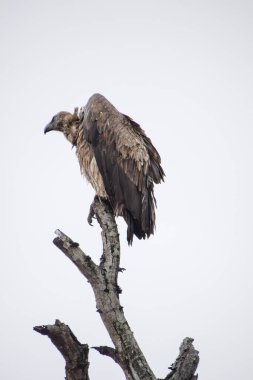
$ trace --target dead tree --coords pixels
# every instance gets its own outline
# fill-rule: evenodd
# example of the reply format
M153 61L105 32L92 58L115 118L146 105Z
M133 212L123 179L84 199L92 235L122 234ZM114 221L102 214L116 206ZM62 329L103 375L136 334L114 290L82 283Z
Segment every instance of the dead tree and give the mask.
M95 296L97 309L113 343L114 347L100 346L94 348L101 354L111 358L121 367L127 380L158 380L146 360L136 340L124 315L123 307L120 303L119 297L121 290L118 284L118 273L123 270L120 266L120 241L116 222L110 207L107 203L95 199L92 206L96 217L102 230L103 251L99 265L95 264L92 259L79 248L79 244L73 241L61 231L56 231L57 236L53 242L76 266L91 285ZM57 320L54 325L34 326L35 331L48 336L61 353L66 361L66 380L88 380L88 345L80 343L67 325ZM170 372L163 380L196 380L199 375L194 375L198 365L199 359L198 351L193 346L191 338L185 338L181 344L179 354L175 362L169 367Z

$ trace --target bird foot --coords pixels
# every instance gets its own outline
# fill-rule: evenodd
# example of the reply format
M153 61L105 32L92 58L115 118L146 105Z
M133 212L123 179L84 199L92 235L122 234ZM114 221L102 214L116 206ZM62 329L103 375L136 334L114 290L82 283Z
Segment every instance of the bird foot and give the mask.
M95 220L95 213L93 207L93 202L90 207L90 209L87 220L89 225L92 226L93 226L92 222L94 218Z

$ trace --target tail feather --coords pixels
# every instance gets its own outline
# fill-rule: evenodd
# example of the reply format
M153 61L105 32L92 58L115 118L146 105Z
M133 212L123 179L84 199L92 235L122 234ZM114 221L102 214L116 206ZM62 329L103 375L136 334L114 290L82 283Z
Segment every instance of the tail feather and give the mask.
M130 210L124 208L123 212L123 216L128 226L127 231L127 240L129 245L132 245L134 235L139 239L144 239L150 237L150 235L154 233L155 225L155 213L156 201L153 192L153 184L154 183L150 182L149 187L140 195L141 199L141 209L137 219Z

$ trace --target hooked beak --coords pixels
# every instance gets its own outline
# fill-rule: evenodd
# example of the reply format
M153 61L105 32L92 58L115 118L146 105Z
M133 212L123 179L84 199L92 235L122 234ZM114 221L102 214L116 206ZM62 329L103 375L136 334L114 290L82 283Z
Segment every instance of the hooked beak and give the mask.
M50 131L55 130L54 124L50 123L49 124L48 123L44 129L44 134L45 134Z

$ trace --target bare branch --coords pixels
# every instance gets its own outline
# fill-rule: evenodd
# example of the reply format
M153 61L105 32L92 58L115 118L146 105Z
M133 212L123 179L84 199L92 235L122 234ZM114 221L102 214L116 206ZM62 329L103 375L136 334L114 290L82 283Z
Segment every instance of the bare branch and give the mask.
M92 207L98 221L102 229L103 251L99 267L80 249L77 243L73 243L71 239L59 230L55 231L58 236L53 243L74 263L91 284L95 295L96 301L97 309L108 332L117 352L118 363L125 373L126 379L131 380L155 380L155 377L136 341L124 315L123 308L119 301L119 295L121 290L117 283L120 260L120 246L118 230L112 210L108 203L95 197Z
M157 380L148 364L135 338L125 317L122 305L120 303L119 296L121 290L118 284L118 273L124 269L120 267L120 247L119 236L116 222L112 211L110 205L97 197L96 196L90 210L95 216L102 230L103 252L100 261L100 265L96 265L91 258L84 253L79 247L79 244L72 241L69 237L59 230L56 231L57 238L54 239L54 243L75 265L90 283L94 292L97 310L103 322L114 345L114 348L105 346L93 347L103 355L111 357L122 369L127 380ZM71 377L76 366L76 362L72 358L72 353L76 359L75 353L80 344L67 326L57 321L54 326L39 326L34 328L37 332L49 336L52 341L61 352L66 361L66 374L68 368L68 375L67 380L88 380L88 371L86 378ZM170 367L171 371L164 380L196 380L198 375L194 375L199 361L198 351L195 350L192 344L193 339L186 337L180 347L180 353L174 364ZM88 366L87 355L84 364L80 364L80 373L84 374L84 365ZM67 342L65 338L66 334L68 335L68 341L72 336L72 341ZM63 334L62 331L67 329L68 332Z
M103 252L100 262L100 267L106 272L110 279L110 282L117 283L118 273L120 270L119 266L120 262L120 243L118 230L114 215L112 210L110 206L107 202L99 200L96 196L91 206L96 216L98 222L102 230Z
M117 353L115 349L111 347L105 346L100 346L96 347L91 347L91 348L96 350L102 355L103 355L107 356L111 358L117 363L118 363Z
M185 338L182 343L179 350L180 350L179 354L175 362L170 366L171 371L164 380L197 380L198 375L194 375L198 365L199 361L199 353L194 347L192 343L195 340L191 338Z
M53 243L69 258L86 278L90 282L95 282L100 272L98 267L93 261L90 256L86 255L79 247L79 244L75 242L66 235L60 230L56 230L55 233L58 237L53 240Z
M58 320L56 320L54 325L50 325L36 326L34 328L35 331L43 335L47 335L55 346L60 351L64 358L66 363L65 369L66 373L66 380L89 380L88 369L89 366L88 357L89 350L88 345L80 343L75 336L69 327L63 323Z

